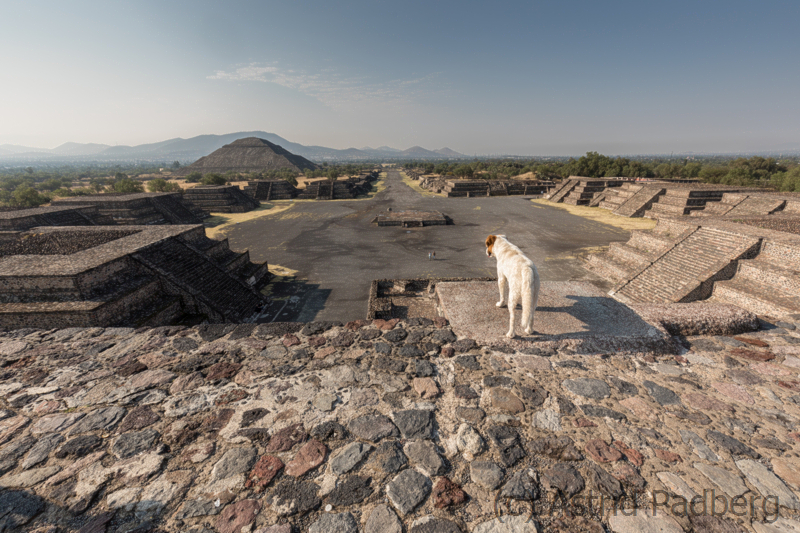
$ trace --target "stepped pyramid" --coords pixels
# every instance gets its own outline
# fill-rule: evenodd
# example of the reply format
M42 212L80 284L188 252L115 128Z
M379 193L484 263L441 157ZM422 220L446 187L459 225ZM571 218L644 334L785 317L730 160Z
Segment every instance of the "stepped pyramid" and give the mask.
M175 172L175 176L185 176L194 171L198 171L203 174L212 173L224 173L229 171L242 172L256 172L286 168L301 172L305 169L315 170L318 166L310 161L266 140L254 137L249 137L234 141L199 159L190 165L182 168Z

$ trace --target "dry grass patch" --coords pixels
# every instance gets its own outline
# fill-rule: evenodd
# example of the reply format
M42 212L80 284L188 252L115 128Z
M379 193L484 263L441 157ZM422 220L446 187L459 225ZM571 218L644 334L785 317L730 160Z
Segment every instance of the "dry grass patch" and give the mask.
M289 202L281 204L262 203L260 207L254 210L243 213L211 213L210 217L204 220L204 224L206 227L206 234L209 238L216 239L223 239L233 225L268 216L279 214L291 208L293 204Z
M613 214L611 211L597 207L575 206L569 204L557 203L552 203L544 199L534 199L530 202L542 207L549 207L563 209L571 214L612 226L628 231L637 230L646 230L653 229L656 225L656 220L645 218L639 218L625 217Z
M399 171L403 182L416 192L424 196L433 197L444 197L446 194L438 194L423 188L420 185L420 180L412 180L405 172ZM382 177L385 173L381 173Z

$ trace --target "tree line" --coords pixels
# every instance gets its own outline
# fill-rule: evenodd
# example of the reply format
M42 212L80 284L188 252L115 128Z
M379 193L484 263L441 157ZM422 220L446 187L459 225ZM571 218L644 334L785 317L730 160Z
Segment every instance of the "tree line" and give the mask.
M9 169L0 168L0 207L11 208L30 208L45 204L58 197L81 196L108 193L177 192L182 190L179 184L160 177L144 182L142 175L163 174L162 168L176 169L181 167L177 161L169 165L164 164L156 167L133 165L125 167L120 165L75 167L71 166L47 167L36 169L32 167ZM247 173L229 172L222 174L193 172L186 176L186 182L207 185L224 185L231 182L264 179L283 179L297 186L300 173L292 169L282 168ZM324 161L317 170L304 170L302 174L309 178L324 178L335 179L341 176L355 175L366 169L371 170L375 164L330 164Z
M726 185L769 188L781 191L800 191L800 162L797 157L777 159L754 156L749 158L716 156L683 158L676 160L661 157L639 158L612 157L592 152L578 158L537 158L526 160L478 160L470 162L422 162L410 161L403 164L404 169L416 168L424 173L475 179L506 179L532 172L538 179L562 179L572 175L597 178L608 177L633 177L667 179L693 179L700 182Z

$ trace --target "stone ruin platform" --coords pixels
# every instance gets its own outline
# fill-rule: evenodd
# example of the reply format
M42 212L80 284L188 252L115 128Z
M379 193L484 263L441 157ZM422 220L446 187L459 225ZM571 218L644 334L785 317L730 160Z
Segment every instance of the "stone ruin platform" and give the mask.
M658 322L648 322L629 307L614 300L588 282L542 282L534 322L534 335L525 335L519 325L522 309L517 309L517 339L508 339L505 335L508 329L509 316L508 309L495 307L499 297L497 281L470 282L438 282L436 289L440 311L450 322L455 331L485 345L509 344L519 349L528 346L543 345L554 348L568 347L579 353L626 352L641 352L672 353L675 349L671 335Z
M227 240L217 241L207 238L202 225L155 225L151 226L103 226L37 227L25 232L1 232L0 238L0 327L9 329L27 327L151 326L175 323L191 317L219 322L246 321L269 301L260 291L270 278L266 263L256 264L250 261L249 253L230 251Z
M371 222L381 226L419 227L437 225L446 225L450 222L447 216L440 212L436 211L428 211L406 210L404 211L389 211L377 215Z
M97 209L100 215L106 217L106 221L94 222L98 224L136 225L167 224L199 224L207 215L199 207L195 205L182 193L107 193L94 195L60 198L51 202L51 206L75 208L82 206L91 206ZM39 225L68 225L66 224L52 224L45 219Z

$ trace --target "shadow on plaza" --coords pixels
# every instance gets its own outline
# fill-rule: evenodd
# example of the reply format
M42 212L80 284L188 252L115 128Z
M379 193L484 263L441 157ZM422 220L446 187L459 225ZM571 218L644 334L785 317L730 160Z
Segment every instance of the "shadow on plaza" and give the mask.
M261 323L270 322L307 322L314 321L319 313L324 309L331 293L331 289L321 289L319 283L313 283L303 280L292 280L290 281L279 281L271 284L270 303L257 321Z

